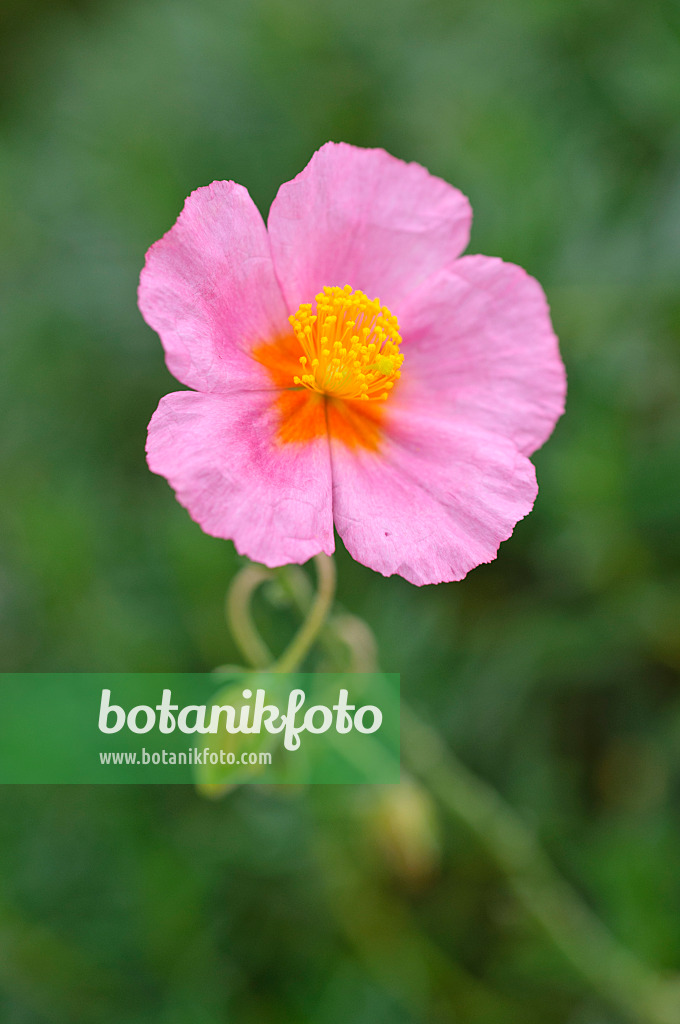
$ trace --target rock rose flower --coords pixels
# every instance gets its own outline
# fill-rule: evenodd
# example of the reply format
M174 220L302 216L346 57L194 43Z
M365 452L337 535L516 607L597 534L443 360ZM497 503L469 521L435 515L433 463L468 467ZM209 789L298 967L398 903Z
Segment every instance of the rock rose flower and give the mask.
M529 456L547 439L563 409L566 377L540 285L517 266L479 255L460 257L469 239L471 208L462 193L417 164L407 164L384 152L328 142L296 178L280 187L265 225L244 186L222 180L192 192L172 230L150 248L141 277L138 303L147 322L161 335L169 371L189 389L165 395L151 421L147 449L150 470L167 478L181 503L206 533L233 540L239 552L271 567L334 551L334 525L353 558L386 575L397 573L417 585L462 579L471 568L495 558L499 545L533 506L538 486Z

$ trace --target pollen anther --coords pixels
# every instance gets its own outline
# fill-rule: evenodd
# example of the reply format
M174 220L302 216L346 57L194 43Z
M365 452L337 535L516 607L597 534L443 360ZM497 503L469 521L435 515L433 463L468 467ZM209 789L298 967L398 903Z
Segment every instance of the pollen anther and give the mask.
M399 349L401 339L397 317L377 299L370 300L363 292L346 285L342 287L325 287L316 297L316 313L312 313L312 304L302 304L289 320L304 353L299 359L304 375L293 377L294 384L325 395L344 399L385 400L401 375L400 369L404 358Z

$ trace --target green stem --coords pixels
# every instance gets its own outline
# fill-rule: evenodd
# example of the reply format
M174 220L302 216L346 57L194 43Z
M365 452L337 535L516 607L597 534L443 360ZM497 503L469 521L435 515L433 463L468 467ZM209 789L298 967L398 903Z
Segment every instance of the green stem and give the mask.
M227 594L225 609L227 621L233 638L247 662L254 668L265 668L273 662L273 655L255 627L252 619L250 607L253 594L258 587L272 578L272 572L261 566L249 565L240 571L234 579Z
M505 876L518 901L540 926L586 981L610 1003L639 1024L680 1024L680 980L653 972L613 936L554 867L530 829L494 789L469 770L448 750L436 731L422 721L402 702L402 748L413 771L423 780L444 808L468 827ZM320 554L315 560L318 578L318 589L300 629L280 658L275 661L251 620L250 603L254 590L273 576L262 567L249 566L236 577L227 598L227 614L234 637L244 655L254 667L282 673L297 670L329 617L335 589L335 570L332 558ZM367 662L375 669L375 647L340 618L329 623L356 654L357 665ZM287 580L295 604L301 609L308 603L301 580Z
M519 901L591 986L630 1018L644 1024L680 1024L680 981L660 976L638 960L636 956L618 942L554 868L533 834L494 790L465 767L445 746L438 734L402 703L402 748L411 766L442 804L471 830L502 870Z
M302 662L318 635L328 615L334 598L336 577L334 561L330 556L319 554L314 559L319 582L312 606L302 626L288 647L276 662L270 666L270 671L282 673L295 671Z

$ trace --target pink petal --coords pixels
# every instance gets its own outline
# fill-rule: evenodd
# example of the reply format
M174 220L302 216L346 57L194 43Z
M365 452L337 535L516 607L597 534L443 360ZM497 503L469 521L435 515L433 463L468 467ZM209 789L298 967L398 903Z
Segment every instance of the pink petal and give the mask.
M424 413L396 408L390 411L390 425L381 451L351 450L332 438L331 442L334 514L337 529L352 557L387 576L397 573L417 585L461 580L471 568L495 558L500 542L510 537L515 524L531 510L537 491L533 466L508 440L460 421L436 419Z
M407 164L378 149L362 149L343 143L327 143L316 153L303 171L293 180L282 185L272 205L268 223L276 271L289 306L294 311L301 302L311 302L324 285L350 285L385 303L397 315L406 296L434 273L451 264L467 245L471 220L469 201L457 190L416 163Z
M430 408L433 404L482 427L513 439L522 453L531 454L547 440L565 407L566 377L542 287L521 268L491 257L467 256L457 261L451 270L430 281L410 299L400 318L404 352L403 383L415 402L415 391Z
M271 567L293 562L303 562L321 551L331 554L334 550L329 449L325 435L302 444L281 444L275 439L279 422L271 393L247 392L225 395L205 395L187 391L165 395L151 421L147 445L148 464L152 471L167 477L180 502L207 534L233 540L239 553Z
M266 226L245 188L233 182L219 181L191 193L175 225L148 252L140 280L139 305L145 319L161 336L170 372L184 384L206 392L225 392L235 388L254 388L271 386L265 370L248 356L253 346L287 329L287 311L274 273Z

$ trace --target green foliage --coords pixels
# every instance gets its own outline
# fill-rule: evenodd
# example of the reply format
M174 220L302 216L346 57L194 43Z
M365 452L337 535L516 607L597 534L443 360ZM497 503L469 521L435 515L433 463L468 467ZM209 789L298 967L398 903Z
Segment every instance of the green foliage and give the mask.
M222 619L224 592L240 563L230 544L204 536L143 461L145 426L161 395L174 389L158 340L137 314L134 291L146 248L170 227L191 189L221 177L245 183L264 212L278 189L328 138L381 147L425 165L469 194L476 214L471 249L520 263L543 281L570 376L568 412L536 462L541 491L534 512L504 545L496 562L476 569L464 583L419 590L338 556L340 600L376 630L383 669L402 673L402 690L466 761L494 784L538 831L554 859L624 942L659 969L680 964L677 789L680 776L680 545L678 528L680 337L680 16L673 2L371 0L363 5L305 0L103 0L98 4L14 0L3 15L0 150L3 342L0 351L2 506L0 510L0 667L7 671L201 671L239 659ZM223 1024L438 1024L620 1024L518 909L497 871L461 829L442 825L439 865L424 877L396 872L359 789L263 793L255 786L210 803L188 788L67 789L0 792L0 1018L14 1024ZM282 651L296 625L291 614L276 615L261 602L257 613L272 650Z

